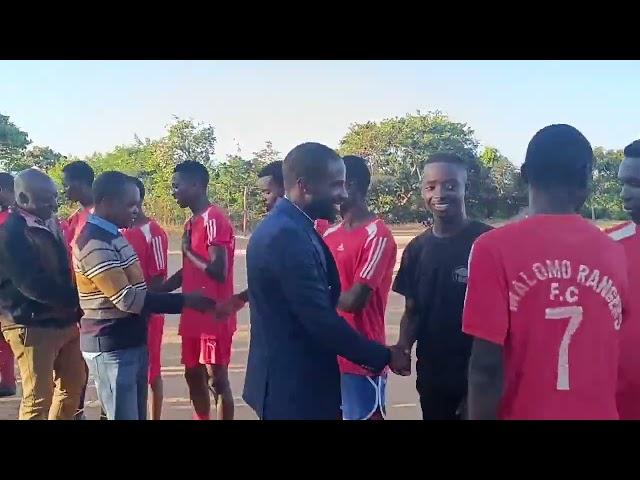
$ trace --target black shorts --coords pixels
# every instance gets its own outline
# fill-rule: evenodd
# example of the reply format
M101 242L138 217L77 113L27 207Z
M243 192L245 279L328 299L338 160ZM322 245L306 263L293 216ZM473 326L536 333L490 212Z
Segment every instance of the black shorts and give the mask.
M466 389L448 389L418 384L417 388L424 420L460 420L466 418L466 398L467 394Z

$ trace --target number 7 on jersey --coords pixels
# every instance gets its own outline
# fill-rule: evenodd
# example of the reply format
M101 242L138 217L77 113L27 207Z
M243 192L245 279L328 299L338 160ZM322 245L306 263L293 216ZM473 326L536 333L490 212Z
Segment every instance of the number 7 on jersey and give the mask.
M561 342L559 349L557 375L557 390L570 390L569 375L569 346L573 335L581 324L583 317L583 308L580 306L566 306L568 307L547 308L545 318L553 320L565 319L569 318L569 321Z

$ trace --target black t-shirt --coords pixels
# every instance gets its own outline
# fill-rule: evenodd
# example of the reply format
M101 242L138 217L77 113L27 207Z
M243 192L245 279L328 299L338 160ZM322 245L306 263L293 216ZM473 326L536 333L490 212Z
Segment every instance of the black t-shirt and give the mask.
M483 233L493 228L476 220L471 222L455 236L443 238L435 236L430 229L415 238L407 245L402 256L401 265L393 286L394 291L414 301L420 323L417 338L417 374L419 386L458 392L466 392L468 361L470 354L472 339L462 332L462 316L468 271L468 262L472 243Z

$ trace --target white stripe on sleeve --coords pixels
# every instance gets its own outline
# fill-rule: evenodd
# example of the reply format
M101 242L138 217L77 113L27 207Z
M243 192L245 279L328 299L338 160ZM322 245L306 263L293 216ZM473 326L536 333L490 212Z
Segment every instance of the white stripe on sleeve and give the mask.
M377 266L386 246L388 240L389 239L385 238L380 241L374 257L371 262L361 275L362 277L367 279L371 279L374 272Z

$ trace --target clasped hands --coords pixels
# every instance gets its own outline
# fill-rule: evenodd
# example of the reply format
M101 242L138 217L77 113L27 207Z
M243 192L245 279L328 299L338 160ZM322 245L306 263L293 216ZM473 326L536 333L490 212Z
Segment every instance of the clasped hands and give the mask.
M184 306L191 309L204 313L212 313L214 321L224 320L244 307L245 301L240 294L234 295L225 301L221 302L217 302L201 293L195 292L184 294Z
M409 376L411 373L411 351L412 350L397 344L392 346L388 347L391 353L389 365L392 372L401 376Z

